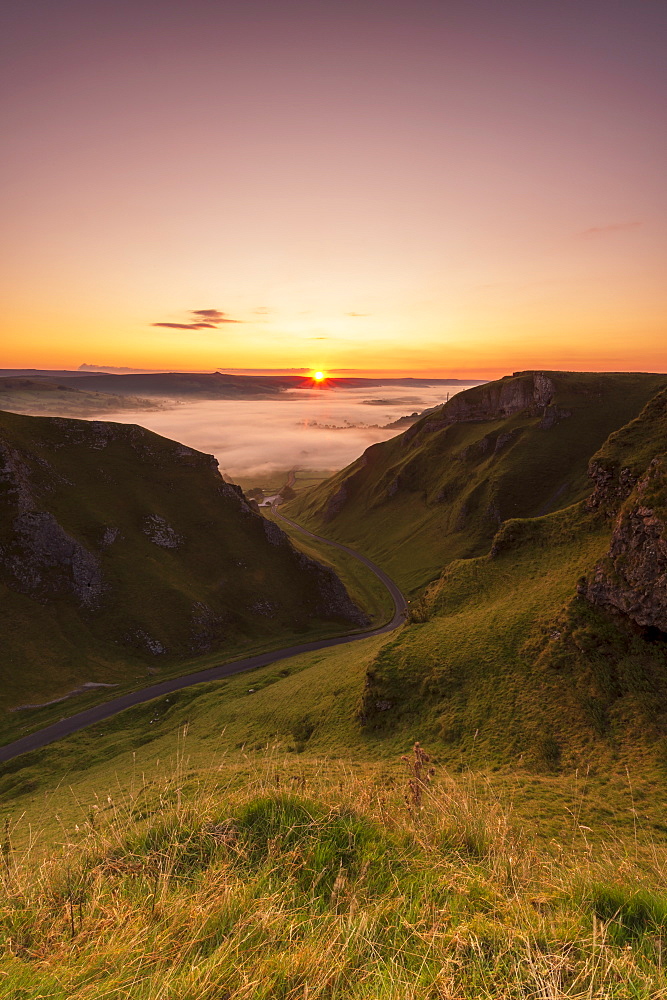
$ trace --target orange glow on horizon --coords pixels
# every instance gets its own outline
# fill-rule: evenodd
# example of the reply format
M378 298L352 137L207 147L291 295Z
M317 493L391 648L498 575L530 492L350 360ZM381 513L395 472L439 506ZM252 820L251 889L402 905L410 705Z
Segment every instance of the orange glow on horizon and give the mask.
M307 18L296 4L233 4L193 1L186 15L156 16L180 4L87 4L76 0L67 4L14 4L3 35L10 81L10 154L0 162L6 252L0 274L0 369L76 370L80 365L162 371L284 371L325 395L345 377L495 379L519 370L667 371L667 219L665 191L663 4L597 4L606 16L582 16L579 4L523 3L309 4Z

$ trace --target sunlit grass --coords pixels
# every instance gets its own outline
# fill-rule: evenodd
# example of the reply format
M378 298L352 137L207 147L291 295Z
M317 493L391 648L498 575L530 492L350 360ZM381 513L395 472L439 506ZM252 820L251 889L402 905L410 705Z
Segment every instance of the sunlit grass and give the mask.
M139 774L124 795L103 789L77 825L49 838L34 830L31 841L19 850L20 819L4 833L0 930L5 953L0 966L2 997L89 1000L105 997L148 1000L248 1000L280 998L298 1000L515 997L569 998L661 996L667 985L661 958L667 917L667 846L640 833L629 841L606 833L598 840L572 822L569 840L544 844L517 817L511 802L481 775L451 776L438 768L415 804L408 782L416 777L412 758L389 769L291 757L272 751L250 758L237 754L206 770L192 770L182 745L170 770L150 778Z

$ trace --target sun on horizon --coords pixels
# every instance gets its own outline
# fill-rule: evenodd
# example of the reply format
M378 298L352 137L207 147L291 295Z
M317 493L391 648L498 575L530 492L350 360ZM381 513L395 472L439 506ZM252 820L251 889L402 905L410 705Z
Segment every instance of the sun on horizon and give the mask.
M321 371L315 371L312 373L312 377L315 382L321 382L325 380L327 376L325 372Z

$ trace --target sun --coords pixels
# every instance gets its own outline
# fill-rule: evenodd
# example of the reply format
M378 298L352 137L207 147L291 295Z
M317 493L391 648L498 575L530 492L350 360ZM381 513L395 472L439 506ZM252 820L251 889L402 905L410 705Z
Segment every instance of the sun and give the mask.
M326 379L326 373L322 371L315 371L312 375L313 380L317 382L321 382Z

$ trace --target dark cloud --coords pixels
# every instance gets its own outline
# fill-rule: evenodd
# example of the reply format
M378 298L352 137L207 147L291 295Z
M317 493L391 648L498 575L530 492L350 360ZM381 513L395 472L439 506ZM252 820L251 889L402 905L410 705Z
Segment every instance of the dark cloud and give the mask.
M156 327L161 327L173 329L197 330L204 329L214 329L223 324L235 324L244 322L244 321L232 318L220 310L214 309L202 309L198 310L191 310L190 315L195 318L189 323L158 322L150 325Z
M216 309L203 309L199 310L193 310L192 315L197 318L197 320L215 325L232 322L232 323L240 321L232 319L224 313Z
M580 235L584 237L589 237L614 233L617 232L628 231L640 227L643 223L639 220L626 222L597 227L592 227L583 231Z
M162 322L160 323L153 323L152 326L157 327L162 327L176 329L183 329L196 330L208 328L209 329L215 329L216 325L209 323L196 323L186 324Z

